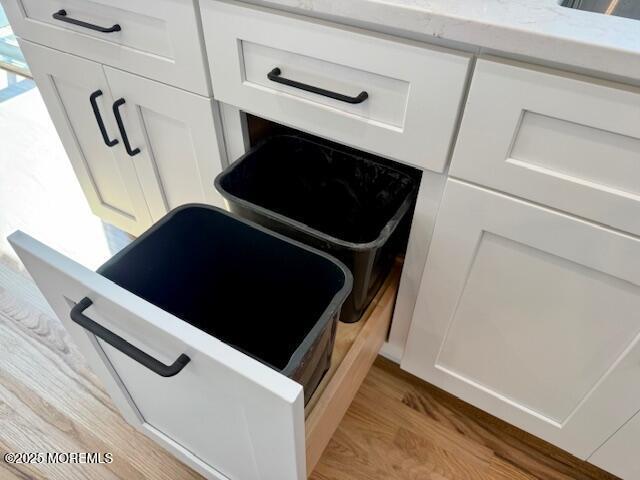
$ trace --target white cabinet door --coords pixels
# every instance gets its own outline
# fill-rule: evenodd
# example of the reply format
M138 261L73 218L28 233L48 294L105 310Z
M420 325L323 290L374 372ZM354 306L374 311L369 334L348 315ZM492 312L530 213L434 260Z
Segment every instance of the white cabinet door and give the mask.
M186 203L199 202L224 207L223 201L215 189L213 181L222 168L221 158L223 154L218 112L212 100L188 92L105 66L104 70L115 102L123 102L112 111L114 117L120 116L127 140L130 145L130 153L138 152L127 157L135 165L153 221L157 221L171 209Z
M558 212L451 179L446 185L401 367L467 401L585 459L640 408L640 249L640 240Z
M21 38L141 75L204 95L210 95L209 81L202 49L197 3L192 0L2 0L3 4L15 33Z
M640 236L640 89L545 69L481 59L476 66L449 173L454 177L493 188L574 214Z
M93 62L22 40L20 44L50 114L84 192L95 214L129 232L138 234L151 224L151 217L133 163L125 156L122 142L111 112L113 101L101 64ZM99 118L104 124L104 135L100 131ZM95 111L91 99L94 92ZM115 141L119 143L108 146Z
M302 386L265 365L129 292L102 276L76 263L21 232L15 232L9 240L50 305L80 348L95 373L101 378L111 397L128 421L183 461L210 479L230 480L302 480L305 476L305 430ZM82 313L88 319L111 331L129 344L128 350L137 349L169 366L184 354L189 358L176 375L165 377L158 374L88 331L70 317L72 308L85 298L92 302Z
M640 457L638 454L638 446L640 443L640 413L638 413L600 447L588 460L591 463L626 480L637 480L640 476Z

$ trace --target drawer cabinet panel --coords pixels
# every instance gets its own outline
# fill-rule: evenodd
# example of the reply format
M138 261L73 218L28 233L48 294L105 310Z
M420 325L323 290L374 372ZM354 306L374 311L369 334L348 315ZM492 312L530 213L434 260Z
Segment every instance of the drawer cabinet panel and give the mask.
M640 90L546 70L537 70L484 59L478 60L450 169L451 175L533 200L635 234L640 233Z
M409 91L409 82L347 67L317 59L244 41L240 44L246 81L254 85L282 92L348 113L355 116L399 128L404 127ZM362 92L366 91L369 98L376 99L366 105L352 104L272 81L265 73L273 69L275 65L286 65L286 69L282 68L281 75L309 85L316 84L330 91L349 93L353 98Z
M201 47L196 11L192 0L157 0L150 2L143 0L8 0L3 3L15 32L19 37L66 52L71 53L183 88L204 95L210 94ZM78 25L76 20L84 24Z
M640 408L640 384L636 381L640 371L640 321L637 313L640 308L640 240L558 212L451 179L446 184L401 367L471 403L582 458L587 457Z
M445 168L463 94L469 63L469 56L444 49L428 48L420 45L335 27L320 22L256 7L248 7L232 2L205 0L201 3L204 31L216 99L257 115L377 154L438 172Z

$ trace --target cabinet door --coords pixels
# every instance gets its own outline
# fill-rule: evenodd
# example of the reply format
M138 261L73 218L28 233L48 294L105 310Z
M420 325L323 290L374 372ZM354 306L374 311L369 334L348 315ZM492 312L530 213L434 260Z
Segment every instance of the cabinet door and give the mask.
M209 479L224 480L302 480L305 476L305 442L303 392L302 386L269 367L129 292L102 276L76 263L21 232L16 232L9 237L10 242L46 299L107 389L112 399L128 422ZM120 337L116 348L94 334L71 317L72 308L85 298L91 302L82 313L88 320ZM142 363L146 355L166 365L178 364L181 369L166 377ZM186 362L175 362L183 356L187 356Z
M640 440L640 412L632 418L599 448L588 460L591 463L626 480L632 480L640 478L640 458L638 455L638 447Z
M153 220L157 221L170 209L186 203L199 202L224 207L224 203L214 187L214 178L222 169L221 158L223 154L218 113L211 99L201 97L179 89L105 66L104 68L115 102L123 98L125 102L113 112L120 115L124 130L132 151L139 149L139 153L128 157L136 167Z
M640 408L640 315L640 240L558 212L451 179L446 186L401 367L483 409L584 459Z
M640 89L545 69L480 58L476 65L449 172L451 176L493 188L565 211L640 236Z
M96 215L133 234L138 234L150 225L151 219L133 163L124 154L123 146L111 112L113 102L103 70L100 64L21 40L20 44L59 135L90 205ZM109 147L100 131L98 118L103 121L106 139L119 142ZM94 98L97 114L93 110L91 95L99 90L102 94Z

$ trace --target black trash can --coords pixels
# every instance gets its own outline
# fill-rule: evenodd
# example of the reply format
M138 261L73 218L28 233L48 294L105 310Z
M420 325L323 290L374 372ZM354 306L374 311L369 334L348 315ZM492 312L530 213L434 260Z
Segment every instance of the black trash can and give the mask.
M175 209L98 269L98 273L129 291L302 384L306 403L329 367L335 336L336 323L341 307L351 288L352 276L346 267L328 255L214 207L193 204Z
M394 262L395 257L404 247L409 229L409 213L414 201L418 183L412 177L379 161L356 155L297 135L280 135L269 138L256 146L222 172L215 180L215 186L228 202L232 212L326 252L342 261L353 272L353 290L345 302L340 319L344 322L354 322L358 320L379 289Z

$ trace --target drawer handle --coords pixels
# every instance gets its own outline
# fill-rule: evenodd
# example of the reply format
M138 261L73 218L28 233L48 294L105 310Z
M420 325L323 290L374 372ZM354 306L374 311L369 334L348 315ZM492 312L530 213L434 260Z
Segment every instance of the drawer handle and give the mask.
M113 103L113 111L120 133L126 150L129 156L134 156L141 152L139 148L132 149L127 135L121 115L119 110L120 106L126 103L124 98L121 98Z
M112 147L120 142L116 139L110 140L100 113L99 108L97 104L97 98L101 96L104 93L100 90L97 90L90 95L90 101L97 123L104 142L107 146Z
M351 104L358 104L364 102L368 97L368 93L364 91L354 97L349 96L334 92L324 89L285 78L280 76L282 72L280 68L276 67L267 74L268 79L274 82L282 84L320 95Z
M82 313L93 304L89 297L85 297L71 309L70 316L73 321L118 350L162 377L170 377L177 374L190 362L190 358L186 354L182 354L170 365L166 365L129 343L121 337L97 323Z
M110 27L104 27L86 22L76 19L67 16L66 10L62 9L52 14L54 19L67 23L73 24L79 26L96 31L103 33L111 33L121 31L121 28L119 24L115 24Z

